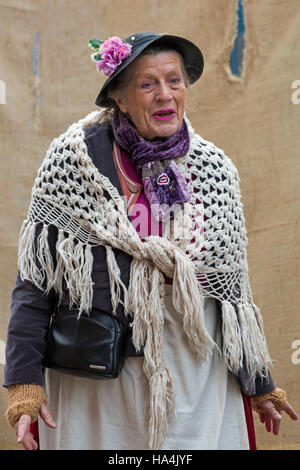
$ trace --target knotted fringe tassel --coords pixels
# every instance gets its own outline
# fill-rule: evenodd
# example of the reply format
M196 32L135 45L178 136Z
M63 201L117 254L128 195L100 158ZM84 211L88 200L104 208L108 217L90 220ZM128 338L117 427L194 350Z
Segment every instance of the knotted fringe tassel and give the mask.
M161 296L161 287L164 282L163 274L155 267L149 267L150 273L150 283L149 300L146 313L146 322L148 326L147 333L147 339L144 350L144 371L149 381L149 444L152 449L160 449L167 436L168 430L168 426L173 420L175 416L175 394L174 383L170 372L165 363L163 337L164 315L164 308Z
M56 267L54 275L54 281L55 279L54 287L58 295L58 305L60 305L63 295L63 288L64 268L64 264L62 256L60 254L60 245L64 243L65 237L63 229L59 229L58 234L58 236L56 244Z
M246 365L251 378L254 380L258 374L262 377L266 376L269 367L272 366L272 361L270 358L269 353L264 334L261 328L261 323L259 319L257 320L256 315L258 315L258 308L255 309L253 305L247 304L238 305L239 318Z
M43 281L45 277L47 285L46 288L46 293L48 294L54 284L54 266L53 261L48 242L48 226L44 224L42 230L37 240L37 258L41 266L43 274Z
M62 286L63 278L65 278L69 290L70 304L70 308L74 307L79 305L79 315L84 311L89 312L92 306L93 286L91 278L93 259L91 247L80 242L76 244L73 236L65 237L63 231L59 229L57 244L57 264L54 272L54 265L48 241L48 225L43 225L41 233L36 237L36 224L25 219L21 229L19 244L19 250L18 267L22 279L30 280L36 286L47 294L53 286L59 296L60 302L63 293Z
M160 371L154 373L149 380L149 413L150 417L149 422L149 445L151 449L158 450L162 448L163 443L167 437L169 424L174 420L175 414L175 393L173 380L167 367L166 367Z
M92 248L90 245L83 245L82 243L78 243L76 247L75 251L79 252L79 258L80 262L77 268L78 276L77 276L78 288L78 295L80 299L80 304L79 315L84 311L88 312L92 309L93 291L93 286L94 284L92 280L93 259Z
M36 230L36 224L26 219L23 223L21 228L19 240L18 255L18 267L20 274L22 280L29 280L33 282L39 289L42 289L43 275L36 264L35 236Z
M150 415L149 424L150 448L160 449L167 434L169 422L174 418L175 410L175 391L172 377L165 364L163 348L164 307L160 290L164 280L162 273L156 266L146 260L133 259L131 267L129 294L129 306L133 316L133 344L139 350L144 344L144 371L149 381L149 411ZM173 284L172 298L175 309L183 315L183 328L198 356L206 358L213 348L219 348L210 337L205 327L203 303L192 263L185 256L181 251L176 249L173 253L175 264Z
M179 251L174 250L175 262L175 266L172 291L172 301L177 312L183 315L183 329L188 337L195 352L199 358L206 359L213 349L218 349L216 343L212 340L207 331L205 325L203 298L201 297L197 279L194 273L194 268L190 260L183 254Z
M157 268L145 261L140 261L135 259L132 261L129 290L130 308L133 313L133 333L132 338L134 346L139 350L144 345L144 361L143 368L149 384L148 404L149 410L149 444L152 449L160 449L167 435L168 429L168 424L174 419L175 411L175 396L174 383L169 370L165 364L163 340L164 310L161 293L164 280L162 273Z
M48 225L43 225L40 235L36 236L36 232L37 224L26 219L22 225L19 240L18 267L22 279L29 280L40 289L45 291L46 295L50 291L52 287L57 291L60 304L63 294L63 280L65 279L69 293L70 301L70 308L79 306L79 317L83 311L88 312L92 309L93 286L92 277L93 257L91 245L86 245L81 242L75 243L75 236L66 237L63 230L59 228L56 246L56 267L54 272L54 265L48 241ZM120 286L126 293L126 288L120 278L120 271L115 259L114 255L111 249L107 247L107 257L110 279L114 288L110 290L113 294L113 306L115 311L119 301L123 303L120 298ZM127 295L124 295L125 299L125 303L127 303Z
M241 338L241 334L236 312L233 306L230 302L226 301L222 301L222 323L223 345L223 356L229 368L233 373L237 373L242 365L243 359L243 350Z
M263 335L264 333L264 329L263 318L259 308L254 304L253 303L253 307L256 318L257 321L259 326L262 333Z
M36 235L37 224L26 220L23 223L20 234L19 246L18 267L22 280L29 280L38 288L45 291L45 293L49 293L54 283L54 265L48 242L48 226L44 225L39 235Z
M128 290L128 308L129 312L134 319L132 331L132 340L135 347L139 352L144 345L145 345L147 332L147 314L149 299L149 263L146 261L141 261L135 258L134 257L131 263L130 278L130 282Z
M80 242L75 245L75 238L71 236L62 240L57 246L60 258L59 263L59 268L63 271L68 290L70 301L70 309L79 306L78 316L80 316L83 311L87 313L92 309L93 286L92 277L93 257L91 247ZM59 277L61 278L61 273Z
M109 272L110 284L111 298L113 309L113 313L116 314L116 310L119 303L123 305L125 312L125 314L128 313L128 294L127 289L121 279L121 273L118 265L116 261L114 252L111 246L105 245L106 251L106 256L108 271ZM121 287L124 294L124 301L122 300L121 295Z

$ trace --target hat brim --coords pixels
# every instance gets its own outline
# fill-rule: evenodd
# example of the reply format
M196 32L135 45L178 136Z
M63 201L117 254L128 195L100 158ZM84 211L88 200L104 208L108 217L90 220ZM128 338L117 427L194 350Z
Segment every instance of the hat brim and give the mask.
M132 52L130 56L123 61L116 70L106 81L102 87L98 95L95 104L101 107L111 107L112 101L108 96L108 92L109 86L116 77L135 60L136 60L143 51L151 45L151 46L159 44L169 46L180 53L183 59L186 72L187 72L191 84L195 83L200 77L203 71L204 65L204 60L201 50L192 42L184 38L177 36L152 33L139 33L125 39L125 41L132 44L131 40L135 41L137 40L138 45L132 48Z

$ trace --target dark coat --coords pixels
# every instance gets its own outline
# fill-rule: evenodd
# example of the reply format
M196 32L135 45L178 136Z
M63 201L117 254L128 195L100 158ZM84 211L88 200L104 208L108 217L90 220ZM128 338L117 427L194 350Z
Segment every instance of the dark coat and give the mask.
M12 293L11 304L11 313L8 327L4 386L16 384L44 384L43 373L43 360L47 334L50 318L54 311L57 299L54 289L47 296L29 281L22 281L18 272L15 286ZM85 141L87 145L89 155L100 172L109 178L111 182L118 190L121 195L123 194L121 186L112 156L113 132L110 124L106 123L85 129ZM92 279L94 283L93 290L93 307L112 314L112 306L110 292L109 276L106 263L106 252L103 246L93 247L94 262L93 266ZM275 386L270 375L265 381L258 379L254 387L249 387L249 378L245 368L240 371L237 379L241 388L247 395L264 394L273 390ZM131 256L120 250L114 249L116 260L120 268L122 281L128 288L130 276ZM50 225L48 242L55 265L55 248L57 237L57 229ZM127 356L137 356L143 353L138 354L133 347L130 334L126 350ZM118 304L117 315L121 321L127 322L122 305ZM67 289L64 289L64 295L61 304L63 308L69 308L69 300ZM220 302L216 300L220 315L221 319L221 307ZM41 229L41 225L37 230L37 236Z

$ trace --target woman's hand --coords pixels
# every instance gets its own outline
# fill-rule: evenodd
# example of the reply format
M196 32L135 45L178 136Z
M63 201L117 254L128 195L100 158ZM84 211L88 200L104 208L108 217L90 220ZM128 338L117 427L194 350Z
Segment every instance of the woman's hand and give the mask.
M281 413L277 411L274 405L270 399L260 403L260 407L265 411L259 413L259 418L261 422L265 424L265 427L268 433L269 432L273 431L273 434L276 435L279 433L280 423L282 418ZM296 420L298 419L296 412L288 402L285 402L282 407L281 411L285 411L291 419Z
M26 450L38 450L38 444L35 440L32 433L29 430L31 422L31 418L28 414L23 414L20 418L18 422L16 423L15 428L18 439L18 443L22 444ZM42 403L39 414L47 426L51 428L56 428L56 424L53 419L47 406L46 403Z

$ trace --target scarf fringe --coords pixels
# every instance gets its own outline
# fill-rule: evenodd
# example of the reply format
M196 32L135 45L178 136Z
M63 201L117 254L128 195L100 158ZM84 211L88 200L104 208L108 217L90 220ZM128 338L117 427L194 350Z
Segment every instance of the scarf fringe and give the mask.
M30 280L34 285L47 294L53 288L57 292L60 304L63 294L63 282L65 279L70 299L69 308L79 307L79 317L83 311L87 313L92 309L93 285L92 278L93 256L91 246L79 242L75 243L75 238L72 236L66 237L63 231L59 230L56 246L56 266L55 270L52 256L50 250L48 240L48 226L44 225L40 234L36 236L37 223L25 220L22 226L20 234L19 247L18 267L20 274L22 280Z
M37 241L38 249L37 254L37 258L41 266L43 274L43 279L45 279L47 283L46 292L47 295L53 286L54 282L54 266L48 243L48 225L44 225Z
M20 274L22 280L31 280L36 287L42 289L43 275L41 271L38 267L36 263L35 235L36 231L36 224L31 222L26 219L23 223L21 228L19 240L18 257L18 267Z
M93 285L92 277L93 257L91 247L80 242L75 243L75 236L69 236L69 237L62 239L57 247L61 260L61 267L63 267L63 278L66 282L70 300L69 307L71 309L78 306L79 310L78 315L79 317L84 311L88 314L92 307ZM61 275L59 279L63 279Z
M148 274L149 265L147 261L141 261L134 258L131 263L130 276L130 282L128 290L128 306L129 312L134 319L132 331L132 340L135 347L139 353L146 341L148 321L147 316L149 300L149 272Z
M222 301L222 325L223 347L223 356L229 368L232 372L236 374L242 365L243 361L243 349L242 345L240 328L236 312L232 304L227 301Z
M63 297L63 288L64 270L64 266L63 257L60 255L59 246L62 245L65 238L64 232L61 228L60 230L59 228L58 235L56 246L56 266L54 278L55 278L55 289L58 295L58 306L60 305L62 297Z
M107 266L109 274L111 295L111 300L113 308L113 314L115 315L119 303L123 305L126 315L128 312L128 292L126 287L121 279L121 274L120 269L116 261L114 252L111 246L105 245L106 253ZM121 295L121 289L123 290L124 296L124 301L122 300Z
M48 242L48 225L43 225L42 229L39 235L36 235L38 225L26 219L23 223L21 228L19 240L19 246L18 267L22 280L28 280L32 281L34 285L48 294L55 282L54 265Z
M178 313L183 314L183 329L190 341L190 343L198 358L206 359L211 354L213 349L218 349L217 345L211 338L206 330L204 316L204 306L203 299L200 294L200 291L192 263L179 251L175 251L175 266L172 293L172 300L175 308Z
M164 277L160 270L154 265L145 260L133 259L131 267L129 294L130 303L129 307L133 317L133 330L132 341L138 351L144 345L144 363L143 368L149 382L149 425L150 447L154 449L160 449L167 434L169 424L175 417L175 391L172 377L165 363L163 348L164 299ZM173 303L177 311L183 315L183 328L189 339L198 357L206 358L217 346L211 338L205 328L203 304L191 262L175 250L174 258L175 266L172 293Z
M244 361L252 382L259 376L265 378L269 367L273 365L272 361L269 355L268 348L265 339L261 314L258 308L255 304L240 304L236 306L237 312L231 303L227 301L222 301L222 314L223 352L223 356L230 370L236 374L242 366Z
M150 273L146 284L148 289L145 293L145 298L141 293L132 299L136 299L138 304L142 304L139 298L144 297L144 300L141 311L135 304L135 312L133 324L133 343L136 347L140 347L142 339L144 343L144 358L143 369L148 380L149 386L149 395L148 399L149 413L149 444L152 449L160 449L167 435L169 422L172 422L175 416L175 393L174 382L170 372L165 363L163 343L164 307L163 301L164 293L164 279L162 274L156 267L140 261L136 266L138 273L134 280L143 281L146 272ZM146 329L146 336L141 332ZM135 288L140 287L135 284Z
M168 369L167 369L154 373L149 380L149 394L151 398L149 405L149 413L150 417L149 422L149 444L151 449L158 450L162 447L163 443L167 436L169 423L175 419L175 393L173 384L173 380L170 376Z
M238 314L241 331L241 335L245 358L246 366L250 376L254 382L256 376L266 377L268 370L273 364L269 354L264 334L259 323L259 319L257 318L258 310L256 306L249 304L238 305Z

